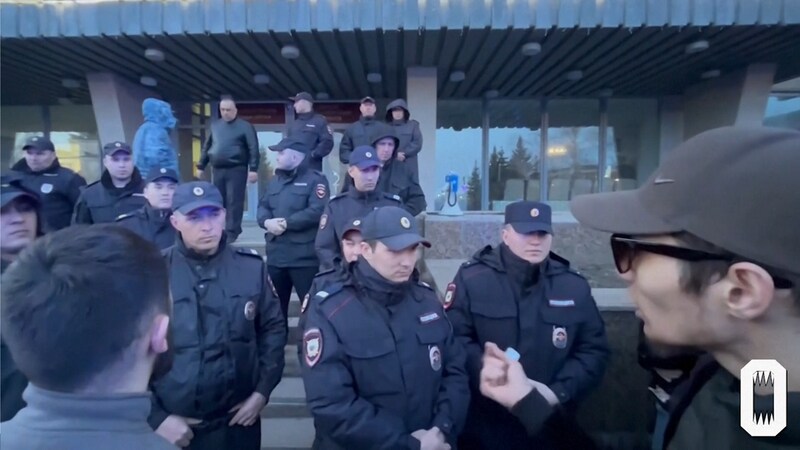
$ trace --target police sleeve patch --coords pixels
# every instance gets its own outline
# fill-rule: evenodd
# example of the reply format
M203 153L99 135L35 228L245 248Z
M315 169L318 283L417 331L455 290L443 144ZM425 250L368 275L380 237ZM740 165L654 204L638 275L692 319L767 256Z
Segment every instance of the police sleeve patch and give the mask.
M303 338L303 349L304 357L307 367L312 368L318 362L321 357L323 348L323 340L321 332L318 328L311 328L304 333Z
M327 190L324 184L321 183L316 185L315 192L316 195L319 199L323 199L325 197Z
M321 230L325 229L325 227L327 224L328 219L328 215L327 214L323 214L320 219L320 223L319 228Z
M446 289L443 305L445 310L449 310L452 305L454 301L454 297L456 289L455 283L449 283Z

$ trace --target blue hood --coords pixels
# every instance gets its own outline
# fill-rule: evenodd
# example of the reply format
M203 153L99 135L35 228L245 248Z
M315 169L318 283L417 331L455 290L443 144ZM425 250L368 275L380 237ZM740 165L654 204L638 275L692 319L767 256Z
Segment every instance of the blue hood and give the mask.
M166 102L153 98L146 98L142 104L142 113L146 122L151 122L157 124L162 127L168 129L173 129L177 123L177 119L174 117L171 106Z

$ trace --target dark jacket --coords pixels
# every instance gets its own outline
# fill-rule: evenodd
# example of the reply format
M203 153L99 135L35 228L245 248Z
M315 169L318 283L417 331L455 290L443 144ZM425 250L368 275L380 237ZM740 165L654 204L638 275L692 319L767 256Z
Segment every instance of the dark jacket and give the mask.
M558 396L561 408L569 412L601 381L608 361L609 351L604 325L586 280L569 268L569 262L553 253L541 264L534 266L516 257L502 244L496 247L485 247L459 269L452 284L448 287L452 300L448 312L456 334L467 349L471 384L477 393L483 347L486 342L495 342L502 350L512 346L521 354L520 362L529 378L545 384ZM481 443L484 447L508 450L553 447L559 438L546 432L532 440L528 439L525 429L504 407L475 393L468 423L482 425L471 427L469 438ZM557 333L563 333L564 339L556 341Z
M380 191L360 192L354 188L345 193L332 197L326 206L321 219L315 242L315 246L322 270L331 268L335 257L342 258L340 242L340 235L349 222L356 218L362 218L371 211L383 206L403 206L399 196Z
M424 193L409 165L397 160L396 157L399 150L399 145L396 145L395 150L390 159L383 164L378 182L377 189L385 192L398 195L403 203L404 208L409 211L412 215L416 216L425 210L427 206ZM391 127L382 126L374 129L373 142L384 137L390 136L395 138L396 144L398 141Z
M137 210L119 216L116 220L116 224L126 228L136 233L145 239L153 243L163 250L175 244L176 232L170 221L171 214L171 210L158 210L148 204Z
M318 171L322 171L322 159L328 155L333 149L333 137L328 126L327 121L324 116L313 112L297 114L288 131L288 138L298 140L313 150L306 161L309 167Z
M436 295L430 287L414 278L406 283L388 283L361 258L342 280L326 286L307 307L302 370L308 405L316 426L315 449L419 449L419 441L411 436L412 431L438 426L452 446L463 425L470 396L465 368L465 351L454 339L452 328Z
M386 122L394 127L396 136L399 138L399 152L405 153L406 157L404 164L408 166L411 172L418 176L418 169L417 156L422 148L423 140L418 121L410 119L410 113L406 101L399 99L390 103L386 109ZM394 121L392 115L391 110L397 107L402 107L405 113L404 119L399 121Z
M250 123L237 117L230 122L220 119L213 122L210 128L209 134L203 147L197 169L204 170L210 162L212 167L227 168L247 165L250 172L257 172L260 159L259 146L256 131Z
M301 309L298 321L298 327L301 331L305 329L306 316L305 312L309 309L309 304L317 299L316 294L321 290L325 290L328 284L335 283L347 276L350 268L348 264L338 257L334 259L332 266L317 273L312 281L312 284L306 296L301 302ZM298 361L303 365L302 348L302 335L297 342Z
M361 117L359 120L353 123L344 131L339 148L339 159L342 164L348 165L351 152L358 146L367 145L372 145L372 139L376 128L383 124L374 117Z
M673 450L692 448L704 449L708 448L738 450L787 450L800 448L800 392L789 392L787 396L787 426L775 437L751 437L740 425L741 403L740 380L722 367L708 354L698 360L687 382L678 387L670 398L670 415L664 435L664 449ZM773 409L775 400L771 397L755 395L754 400L754 408Z
M131 180L122 188L115 188L108 172L104 171L100 180L88 185L82 192L76 204L72 222L76 224L85 224L108 223L113 222L121 215L143 207L147 202L142 193L144 187L144 183L137 169L134 169Z
M152 383L153 409L149 421L154 430L170 414L197 418L210 422L205 426L226 425L231 417L227 412L233 407L256 391L268 398L281 379L284 366L284 352L286 333L282 311L267 279L266 266L255 250L227 247L224 236L219 251L208 258L189 250L179 238L176 245L164 251L170 274L170 284L173 301L173 313L171 322L172 344L175 350L173 368L162 378Z
M28 384L27 378L18 369L9 350L4 341L0 338L0 370L1 374L0 385L0 422L4 422L14 417L25 405L22 394ZM4 273L11 264L5 260L0 260L0 273Z
M148 394L85 395L71 394L49 391L31 385L25 390L24 397L29 406L22 410L13 420L3 423L0 438L0 447L4 450L78 450L101 449L128 450L173 450L178 449L156 433L147 424L150 401Z
M321 216L330 196L327 178L320 172L302 166L292 171L276 170L275 175L268 184L259 204L257 218L259 226L266 229L264 223L267 219L280 218L286 219L287 229L283 234L277 236L270 233L265 233L268 264L275 267L317 267L319 263L314 247L314 243Z
M24 187L38 194L42 203L41 214L43 221L43 232L52 232L69 226L74 209L80 195L82 187L86 185L85 179L70 169L61 166L57 158L49 168L39 172L33 172L26 163L25 159L21 159L12 167L12 171L16 172Z

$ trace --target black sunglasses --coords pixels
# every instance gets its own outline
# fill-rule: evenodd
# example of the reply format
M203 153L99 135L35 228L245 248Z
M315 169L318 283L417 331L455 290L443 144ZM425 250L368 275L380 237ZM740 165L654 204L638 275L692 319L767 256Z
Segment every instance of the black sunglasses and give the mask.
M715 260L726 261L732 264L743 261L731 255L716 254L694 249L634 239L623 235L614 234L609 238L615 265L619 273L623 274L630 271L634 259L637 253L641 251L693 262ZM791 289L795 284L786 279L771 274L776 289Z

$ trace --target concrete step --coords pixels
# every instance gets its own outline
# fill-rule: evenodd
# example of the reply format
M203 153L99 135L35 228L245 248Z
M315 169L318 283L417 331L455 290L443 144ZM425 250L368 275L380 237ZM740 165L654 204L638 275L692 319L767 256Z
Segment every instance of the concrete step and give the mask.
M261 446L262 450L289 450L310 449L314 440L315 432L313 424L313 419L309 418L261 418L262 438Z
M261 413L261 418L295 418L310 417L306 404L305 393L302 379L293 375L292 377L284 377L274 391L273 391L268 404Z
M297 342L290 342L285 349L285 366L283 374L283 378L292 377L297 377L301 376L300 368L297 353Z

